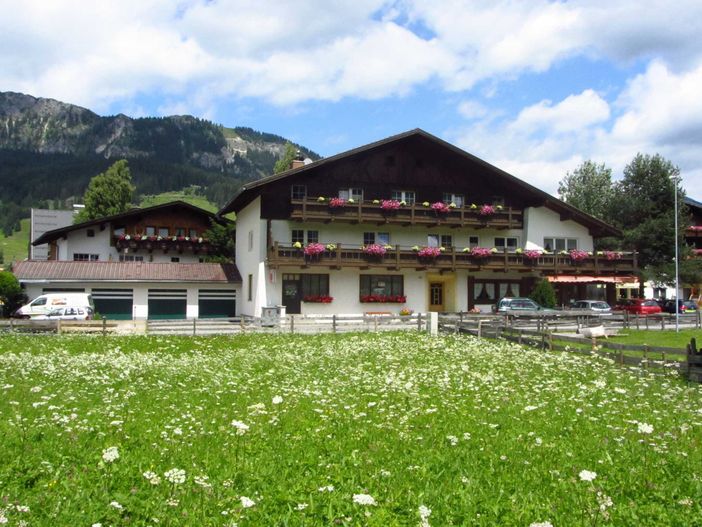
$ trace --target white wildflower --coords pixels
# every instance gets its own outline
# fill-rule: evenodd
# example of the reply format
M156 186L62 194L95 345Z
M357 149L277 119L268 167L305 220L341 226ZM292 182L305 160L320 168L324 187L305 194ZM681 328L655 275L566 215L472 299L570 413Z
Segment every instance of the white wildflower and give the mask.
M241 504L243 508L250 508L256 505L255 501L245 496L241 496L240 499Z
M198 476L194 477L194 483L204 488L211 488L212 486L209 482L209 477L206 475L200 475L202 476Z
M119 455L118 448L113 446L114 447L109 447L102 452L102 458L105 462L110 463L116 460L120 457Z
M638 432L642 434L650 434L653 432L654 428L652 425L645 423L638 422Z
M164 473L164 478L171 483L176 484L181 484L185 482L186 478L186 473L184 469L173 468Z
M308 506L308 504L306 503L300 503L296 505L296 510L300 511L305 510Z
M318 488L319 493L320 492L333 492L335 488L333 485L329 485Z
M582 470L579 474L579 477L581 481L586 481L590 482L594 480L596 477L598 475L594 472L586 470Z
M544 522L537 522L531 523L529 527L553 527L553 526L550 521L546 521Z
M150 484L155 485L156 485L160 484L161 480L161 479L155 472L151 471L147 471L143 473L143 476L148 480Z
M236 430L237 435L244 435L250 428L249 426L242 422L237 420L232 420L231 424Z
M371 506L375 506L376 502L374 498L367 494L353 494L353 502L357 504Z
M118 510L123 510L123 507L119 502L115 501L111 501L109 505L114 508Z
M429 523L428 518L430 517L432 510L427 507L424 505L420 505L418 510L420 517L421 523L421 527L429 527Z
M445 437L449 442L451 446L456 446L458 443L459 442L458 437L457 437L453 435L449 435Z
M283 397L279 395L277 395L272 398L272 404L277 405L282 403L283 401Z
M524 406L524 411L528 412L536 410L540 407L537 406L529 405L525 407Z

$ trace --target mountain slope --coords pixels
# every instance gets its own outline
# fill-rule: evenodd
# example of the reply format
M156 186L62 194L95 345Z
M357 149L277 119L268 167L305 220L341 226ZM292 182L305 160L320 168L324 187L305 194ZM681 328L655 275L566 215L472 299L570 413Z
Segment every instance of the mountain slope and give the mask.
M246 128L228 128L190 116L133 119L124 115L102 117L87 109L51 99L38 98L13 92L0 92L0 189L0 229L8 231L8 225L16 225L20 217L27 216L29 207L81 196L91 177L104 170L117 159L128 158L137 195L176 191L194 185L200 186L208 199L218 205L225 204L243 183L271 174L275 163L284 154L286 141L283 137ZM302 146L296 145L305 156L318 160L318 155Z

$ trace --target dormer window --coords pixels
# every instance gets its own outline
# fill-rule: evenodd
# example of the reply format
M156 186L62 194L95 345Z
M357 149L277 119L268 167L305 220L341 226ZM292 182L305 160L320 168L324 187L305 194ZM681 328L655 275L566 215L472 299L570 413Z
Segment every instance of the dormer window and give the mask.
M353 199L355 201L363 201L363 188L344 188L339 190L338 197L345 200Z
M446 205L453 203L459 208L463 207L464 203L464 195L460 194L448 193L443 193L443 201Z
M291 186L291 199L305 199L307 195L307 190L306 185L296 184Z
M403 201L407 204L410 205L415 203L415 192L407 190L393 190L391 193L391 199L399 201Z

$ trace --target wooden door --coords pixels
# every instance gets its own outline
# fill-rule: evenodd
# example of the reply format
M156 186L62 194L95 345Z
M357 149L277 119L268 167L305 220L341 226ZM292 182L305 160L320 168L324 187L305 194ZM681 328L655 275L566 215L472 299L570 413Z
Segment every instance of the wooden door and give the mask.
M441 312L445 310L444 299L445 294L443 282L430 282L429 287L429 311L436 312Z

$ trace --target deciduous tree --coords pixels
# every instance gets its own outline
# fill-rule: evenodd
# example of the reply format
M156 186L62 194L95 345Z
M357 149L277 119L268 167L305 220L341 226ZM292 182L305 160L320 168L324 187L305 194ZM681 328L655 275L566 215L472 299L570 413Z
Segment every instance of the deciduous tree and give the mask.
M131 174L126 160L118 160L103 173L94 176L91 180L83 198L85 207L76 217L76 223L122 213L129 210L135 188L131 182Z
M613 195L612 170L603 164L598 164L588 159L572 172L568 172L564 179L559 182L558 189L559 197L567 203L597 218L607 221Z

